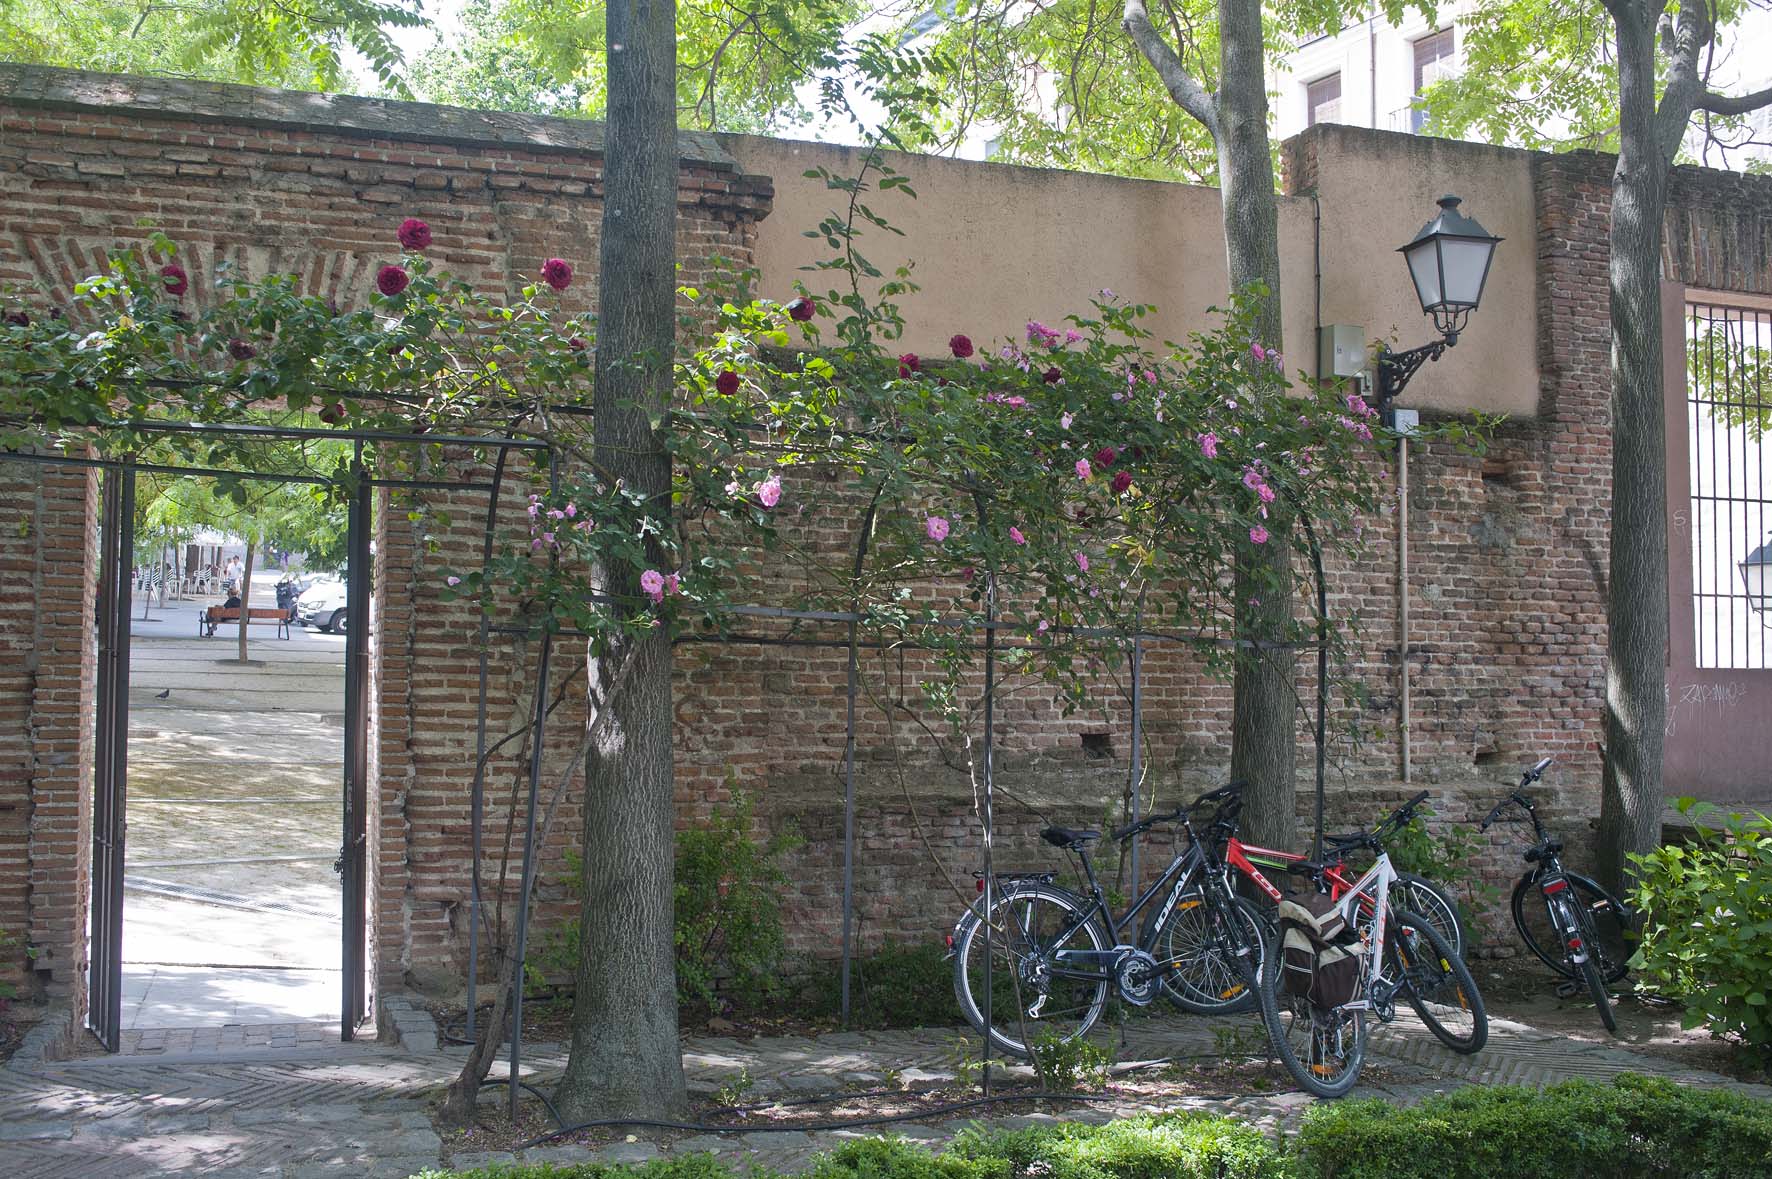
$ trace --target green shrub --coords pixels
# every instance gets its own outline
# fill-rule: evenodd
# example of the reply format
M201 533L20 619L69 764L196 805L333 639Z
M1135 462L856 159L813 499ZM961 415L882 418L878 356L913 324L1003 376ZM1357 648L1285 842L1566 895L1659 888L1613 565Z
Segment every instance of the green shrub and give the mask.
M761 843L752 837L753 806L747 795L734 787L728 808L713 807L706 825L677 833L675 844L674 933L679 1004L702 1013L716 1009L722 996L741 1007L755 1007L782 988L779 971L785 943L780 909L781 895L788 881L779 861L801 841L791 832L777 832ZM580 924L576 915L530 954L527 967L531 985L574 977L579 956ZM573 850L567 853L565 881L575 902L582 902L582 858Z
M1648 987L1685 1002L1684 1026L1704 1025L1713 1035L1739 1040L1765 1060L1772 1059L1772 820L1762 813L1751 816L1724 815L1720 832L1699 821L1690 843L1663 846L1646 855L1632 857L1638 876L1631 902L1646 916L1633 964ZM1681 798L1679 810L1701 820L1713 807Z
M958 1137L948 1153L977 1162L1000 1163L1006 1173L1018 1176L1033 1174L1056 1179L1286 1179L1289 1161L1275 1143L1254 1126L1225 1117L1196 1112L1123 1118L1100 1127L1068 1122L1018 1131L972 1130Z
M1379 1099L1317 1104L1307 1113L1297 1143L1300 1175L1316 1179L1490 1179L1494 1176L1555 1176L1559 1179L1749 1179L1772 1171L1772 1106L1722 1090L1684 1088L1662 1079L1623 1075L1609 1085L1577 1080L1541 1090L1519 1087L1469 1087L1402 1109Z
M1499 890L1484 881L1478 869L1477 856L1481 847L1477 832L1467 825L1453 824L1436 837L1428 829L1425 822L1435 812L1423 805L1412 822L1386 838L1385 849L1397 871L1417 873L1445 887L1460 908L1459 916L1474 945L1480 942L1482 927L1473 919L1476 913L1493 909L1500 896Z
M954 968L941 945L928 943L887 943L875 952L852 962L851 1026L876 1029L916 1027L960 1019L954 992ZM831 964L806 985L805 1003L809 1013L835 1017L841 1010L841 961Z
M1031 1063L1036 1076L1046 1091L1059 1092L1080 1088L1097 1092L1107 1084L1112 1057L1109 1053L1082 1036L1066 1041L1049 1032L1035 1039L1032 1046Z

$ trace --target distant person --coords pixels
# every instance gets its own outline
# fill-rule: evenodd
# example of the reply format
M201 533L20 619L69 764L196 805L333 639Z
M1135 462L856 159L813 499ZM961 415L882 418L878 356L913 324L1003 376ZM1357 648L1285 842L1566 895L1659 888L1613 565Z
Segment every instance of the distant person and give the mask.
M237 592L230 588L222 606L223 611L241 608L241 600Z
M236 593L241 587L243 576L243 563L237 555L228 559L224 576L224 581L228 590Z

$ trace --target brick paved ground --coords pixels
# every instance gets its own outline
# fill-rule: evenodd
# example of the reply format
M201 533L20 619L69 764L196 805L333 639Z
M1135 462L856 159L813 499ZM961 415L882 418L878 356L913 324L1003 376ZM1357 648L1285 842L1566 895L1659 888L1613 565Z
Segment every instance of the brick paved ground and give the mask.
M428 1044L426 1024L402 1010L403 1043L311 1044L259 1047L168 1038L159 1054L44 1062L31 1043L0 1074L0 1172L34 1179L136 1177L157 1175L404 1176L440 1161L441 1144L428 1118L428 1104L456 1069L460 1055ZM1546 1083L1574 1076L1603 1078L1624 1071L1655 1073L1696 1085L1724 1085L1772 1098L1772 1087L1744 1085L1617 1046L1575 1042L1516 1023L1495 1021L1487 1050L1471 1059L1446 1053L1420 1029L1399 1022L1374 1036L1374 1075L1359 1092L1405 1102L1464 1083ZM695 1037L686 1042L685 1063L693 1087L705 1093L748 1070L756 1095L814 1093L881 1078L891 1068L912 1079L952 1076L957 1031L939 1029L754 1040ZM1181 1018L1139 1021L1118 1054L1122 1061L1215 1056L1222 1038L1240 1027L1248 1043L1260 1034L1253 1020ZM706 1135L678 1142L668 1150L710 1150L793 1168L847 1135L786 1131L749 1137ZM1182 1100L1178 1105L1229 1112L1269 1125L1292 1123L1310 1100L1294 1091ZM662 1150L642 1137L598 1150L569 1145L527 1152L531 1160L641 1160ZM537 1046L526 1051L526 1070L545 1082L565 1063L560 1046ZM896 1127L908 1137L941 1142L969 1123L961 1119ZM1108 1102L1070 1117L1100 1121L1150 1105ZM1021 1125L1049 1118L1008 1107L995 1123ZM510 1159L511 1155L456 1155L456 1165Z

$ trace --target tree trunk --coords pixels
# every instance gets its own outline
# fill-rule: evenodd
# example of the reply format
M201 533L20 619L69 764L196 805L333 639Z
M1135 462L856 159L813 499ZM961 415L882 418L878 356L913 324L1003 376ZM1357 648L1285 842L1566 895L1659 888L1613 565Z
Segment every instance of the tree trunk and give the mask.
M1620 151L1614 173L1610 237L1612 500L1610 538L1607 667L1604 731L1605 751L1599 837L1599 875L1610 888L1622 885L1628 867L1627 854L1648 852L1659 844L1662 812L1668 591L1660 261L1668 163L1656 136L1654 13L1639 5L1615 10L1620 94Z
M1220 0L1221 76L1217 107L1217 144L1229 278L1234 292L1258 283L1266 289L1254 328L1260 343L1274 349L1282 344L1276 195L1269 137L1262 16L1259 0ZM1294 846L1296 827L1294 656L1289 648L1242 649L1233 684L1232 777L1245 779L1245 827L1249 840L1261 846L1284 848ZM1237 582L1238 638L1245 643L1273 643L1286 638L1293 608L1288 524L1276 514L1267 545L1251 546L1239 563ZM1256 579L1278 577L1284 589L1271 583L1257 590Z
M660 627L628 641L626 652L589 656L592 700L610 683L618 655L630 661L627 686L602 705L608 724L590 745L584 797L584 895L571 1053L556 1096L562 1115L573 1121L602 1116L660 1116L687 1110L678 1038L673 923L674 816L670 639ZM608 107L594 423L596 462L632 489L648 494L659 514L669 512L670 460L650 421L669 407L674 341L677 181L675 0L615 0L607 7ZM640 603L639 569L623 565L605 570L609 592Z
M243 664L249 662L248 647L248 633L250 617L250 588L254 562L255 548L255 541L249 538L247 543L239 594L241 604L238 628L238 661Z

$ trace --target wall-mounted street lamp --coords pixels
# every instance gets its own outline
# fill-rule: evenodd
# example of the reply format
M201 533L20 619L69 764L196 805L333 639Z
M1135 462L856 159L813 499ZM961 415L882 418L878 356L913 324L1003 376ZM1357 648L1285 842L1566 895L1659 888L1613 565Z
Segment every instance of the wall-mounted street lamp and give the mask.
M1761 615L1762 619L1772 626L1772 536L1766 542L1755 549L1738 565L1750 606L1754 612Z
M1398 252L1404 253L1423 313L1431 317L1442 338L1399 353L1383 348L1377 358L1376 408L1386 409L1424 362L1437 361L1447 348L1454 346L1470 315L1480 302L1495 247L1502 239L1486 231L1477 221L1459 212L1460 197L1448 195L1437 201L1441 212Z

